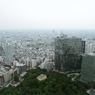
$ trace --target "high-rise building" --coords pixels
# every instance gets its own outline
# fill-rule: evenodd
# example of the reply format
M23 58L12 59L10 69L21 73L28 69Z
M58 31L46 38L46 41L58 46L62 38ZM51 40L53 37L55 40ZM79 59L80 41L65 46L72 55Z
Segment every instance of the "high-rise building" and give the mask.
M81 67L82 58L81 53L85 53L85 41L81 41L83 40L80 38L73 37L69 38L66 37L68 36L63 35L63 36L55 38L55 69L56 69L60 71L72 70L76 69L74 70L78 69L82 68Z
M81 81L88 82L89 82L93 81L95 73L95 54L94 53L90 53L85 55L84 54L83 58L81 72Z
M87 46L87 51L85 52L90 53L95 53L95 42L91 42L93 43L88 43Z
M2 46L0 46L0 56L4 56L4 50Z
M7 44L5 47L5 55L6 61L5 61L7 65L11 65L13 61L13 56L12 49L12 45L11 44Z

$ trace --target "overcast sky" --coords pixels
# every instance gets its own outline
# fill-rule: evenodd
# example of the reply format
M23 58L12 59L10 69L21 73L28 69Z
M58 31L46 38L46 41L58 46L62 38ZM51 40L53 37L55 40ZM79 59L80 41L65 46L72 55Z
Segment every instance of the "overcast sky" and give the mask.
M95 0L0 0L0 30L5 29L95 29Z

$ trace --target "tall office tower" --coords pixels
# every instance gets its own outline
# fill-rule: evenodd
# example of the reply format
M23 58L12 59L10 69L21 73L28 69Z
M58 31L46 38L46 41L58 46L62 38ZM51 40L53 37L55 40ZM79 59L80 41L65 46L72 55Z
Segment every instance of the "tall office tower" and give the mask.
M5 51L6 63L7 65L11 65L13 61L13 60L12 47L12 45L8 43L8 44L5 45Z
M82 66L81 71L81 81L88 82L89 82L90 84L91 80L92 82L95 77L95 54L93 53L88 53L90 54L85 54L87 55L83 56Z
M69 38L68 39L66 35L63 35L63 36L55 38L55 69L61 71L72 70L76 70L81 68L82 58L81 53L85 53L85 43L86 42L82 41L82 39L74 37Z

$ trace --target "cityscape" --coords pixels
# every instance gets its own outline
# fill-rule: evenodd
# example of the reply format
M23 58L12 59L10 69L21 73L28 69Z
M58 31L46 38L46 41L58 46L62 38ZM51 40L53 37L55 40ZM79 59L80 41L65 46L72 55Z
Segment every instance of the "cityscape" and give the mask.
M95 6L95 0L0 0L0 95L95 95L95 10L94 12Z
M56 72L64 75L67 75L67 77L70 77L72 81L77 81L85 83L87 85L89 85L88 90L86 87L87 92L90 93L91 89L94 91L95 85L95 67L94 69L95 61L94 59L95 55L95 40L92 36L92 39L91 36L86 38L86 34L84 32L84 37L72 36L63 33L67 30L25 30L19 31L21 30L16 31L16 29L14 32L10 31L2 31L0 37L1 42L0 43L0 85L1 89L5 87L7 88L11 85L12 86L17 87L21 84L20 83L24 81L24 76L27 75L27 71L30 70L36 70L38 67L40 70L44 70L44 68L47 72L51 72L52 71L56 73ZM44 71L41 75L37 76L37 79L40 81L48 79ZM89 35L91 34L88 31ZM72 30L68 30L66 31L70 31ZM71 33L75 34L74 32ZM41 32L37 32L38 31L39 31ZM35 34L36 31L37 33ZM92 87L91 85L92 83Z

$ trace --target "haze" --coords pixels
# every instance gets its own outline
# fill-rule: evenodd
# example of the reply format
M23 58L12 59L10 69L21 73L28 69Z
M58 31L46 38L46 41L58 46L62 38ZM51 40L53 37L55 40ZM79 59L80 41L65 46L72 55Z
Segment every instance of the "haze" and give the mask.
M4 29L95 29L95 0L0 0L0 30Z

